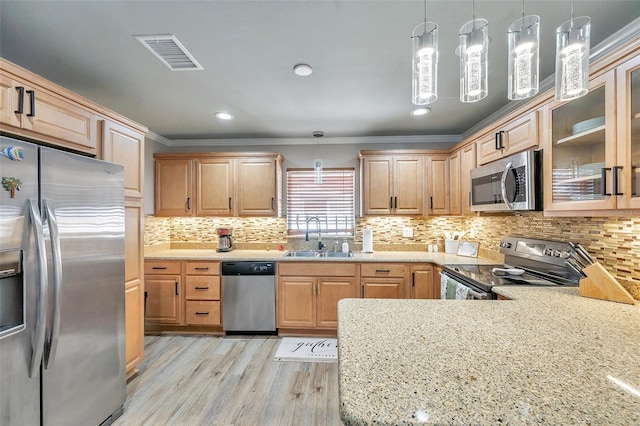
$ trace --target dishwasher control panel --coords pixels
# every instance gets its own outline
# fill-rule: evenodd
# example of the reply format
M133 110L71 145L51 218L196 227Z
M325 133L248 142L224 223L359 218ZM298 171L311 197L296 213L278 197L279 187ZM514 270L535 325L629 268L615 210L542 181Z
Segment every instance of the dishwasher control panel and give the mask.
M239 262L223 262L221 270L222 275L275 275L275 262L245 261Z

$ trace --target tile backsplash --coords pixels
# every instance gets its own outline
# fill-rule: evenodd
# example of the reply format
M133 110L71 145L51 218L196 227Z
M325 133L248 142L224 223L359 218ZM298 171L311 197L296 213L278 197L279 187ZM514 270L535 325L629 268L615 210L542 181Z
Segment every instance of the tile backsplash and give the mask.
M383 216L358 218L356 222L356 234L351 248L358 251L362 246L362 230L369 227L373 230L374 250L426 250L427 244L438 244L440 252L444 250L444 240L443 231L468 231L464 239L480 242L480 256L501 260L498 248L500 238L504 235L526 236L532 238L567 240L583 244L591 254L629 290L636 299L640 301L640 217L586 218L582 217L562 218L545 218L542 212L522 212L513 214L472 217L403 217ZM300 246L299 239L287 239L285 218L227 218L209 217L187 218L168 218L147 216L145 222L145 247L150 250L154 247L171 248L216 248L217 242L216 227L234 227L234 242L238 248L251 249L276 248L282 244L287 248ZM412 228L413 237L402 237L403 228ZM474 238L469 237L472 227L475 232Z

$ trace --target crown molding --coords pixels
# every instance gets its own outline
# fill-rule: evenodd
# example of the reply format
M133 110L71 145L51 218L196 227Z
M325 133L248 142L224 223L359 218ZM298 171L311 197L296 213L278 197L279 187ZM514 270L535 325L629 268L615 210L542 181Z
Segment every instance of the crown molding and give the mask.
M218 146L276 146L313 145L318 144L320 140L323 145L342 145L365 144L421 144L444 143L454 145L462 140L460 135L426 135L404 136L383 136L361 137L334 137L312 138L261 138L239 139L193 139L175 140L169 139L150 131L147 135L147 137L157 142L169 147Z

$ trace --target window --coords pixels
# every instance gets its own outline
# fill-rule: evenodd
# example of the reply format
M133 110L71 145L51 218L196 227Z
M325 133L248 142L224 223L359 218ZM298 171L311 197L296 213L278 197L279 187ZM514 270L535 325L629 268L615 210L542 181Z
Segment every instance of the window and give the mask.
M329 169L325 168L322 172L322 183L314 183L314 169L287 169L287 227L289 235L306 234L308 224L310 232L318 232L318 222L314 220L308 222L309 218L317 217L320 221L320 232L337 235L353 235L355 226L355 169Z

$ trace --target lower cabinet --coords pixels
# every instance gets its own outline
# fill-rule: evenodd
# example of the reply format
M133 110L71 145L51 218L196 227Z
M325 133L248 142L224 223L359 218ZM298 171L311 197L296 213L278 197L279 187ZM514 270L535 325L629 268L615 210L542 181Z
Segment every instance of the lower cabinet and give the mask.
M360 273L361 297L368 298L407 298L406 283L405 265L396 263L364 263L360 265Z
M323 262L311 263L303 263L280 263L278 267L278 287L277 324L279 329L328 329L332 330L337 328L337 304L340 299L357 297L356 275L357 271L356 265L352 263L327 263Z
M410 295L412 299L440 299L440 291L439 280L436 284L433 267L432 265L412 265L410 268L411 275L410 280Z
M221 302L220 263L204 261L154 261L145 261L145 325L155 331L165 329L173 331L188 330L188 326L198 326L200 331L203 327L211 327L211 331L220 331L221 321Z

